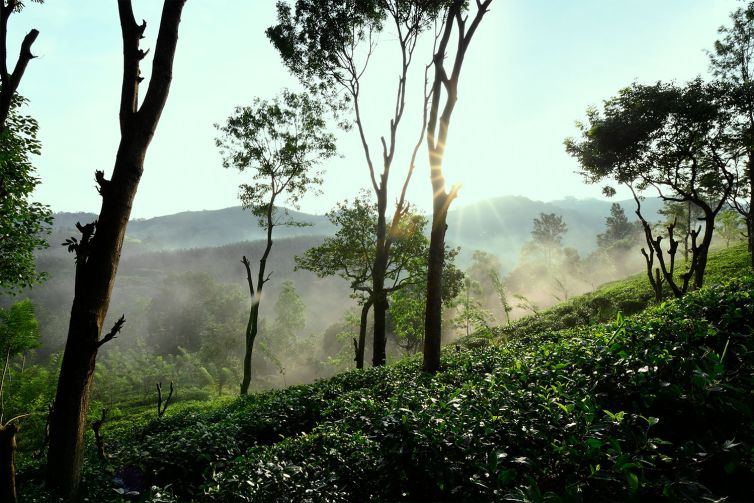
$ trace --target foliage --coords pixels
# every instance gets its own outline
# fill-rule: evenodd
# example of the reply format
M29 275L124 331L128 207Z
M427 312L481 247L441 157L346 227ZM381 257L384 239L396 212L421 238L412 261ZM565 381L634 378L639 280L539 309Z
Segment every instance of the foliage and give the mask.
M0 308L0 358L2 358L2 376L0 380L0 426L4 425L3 420L5 413L5 401L9 391L6 387L6 382L12 361L14 357L38 346L39 332L38 322L35 317L33 304L28 299L14 303L8 310Z
M244 318L244 296L238 286L217 284L209 275L201 273L172 274L165 278L152 298L147 309L147 342L159 355L178 354L179 346L189 351L198 351L201 347L207 354L217 351L232 351L239 347Z
M720 237L725 241L726 248L730 246L731 242L738 242L745 234L745 222L738 212L729 209L721 212L718 216Z
M533 227L531 234L533 241L537 244L545 248L551 248L560 246L562 241L562 236L567 230L567 226L563 221L562 216L551 213L550 214L540 213L540 217L533 219Z
M334 135L327 133L321 104L306 94L297 94L286 90L270 102L256 98L252 106L237 107L224 125L214 125L221 134L216 140L216 145L220 150L225 168L234 167L241 172L251 168L253 184L241 184L240 189L240 201L259 218L259 225L266 229L271 225L264 216L276 212L275 200L278 195L284 195L289 205L297 209L299 201L306 192L312 193L321 182L321 173L314 170L322 161L334 156L336 152ZM279 216L273 222L277 225L292 225L296 224Z
M45 235L50 232L48 227L52 222L51 210L47 206L30 200L33 191L40 182L35 176L35 169L31 161L31 155L40 155L41 145L37 139L38 125L34 118L19 113L17 109L26 103L25 99L17 95L13 99L11 110L4 129L0 133L0 292L14 294L39 282L43 277L36 269L34 252L47 246Z

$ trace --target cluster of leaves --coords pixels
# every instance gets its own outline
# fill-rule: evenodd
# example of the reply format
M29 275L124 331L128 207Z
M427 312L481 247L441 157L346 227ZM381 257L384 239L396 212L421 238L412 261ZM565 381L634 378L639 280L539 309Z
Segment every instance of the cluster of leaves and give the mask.
M31 161L31 155L40 155L41 145L37 139L38 124L32 117L18 113L17 109L27 101L19 96L15 96L11 110L4 129L0 133L0 293L4 292L13 294L38 282L43 276L36 271L34 251L46 247L45 235L49 232L48 226L52 224L52 214L48 207L30 200L31 195L39 182Z
M751 278L706 288L627 319L620 316L612 323L511 339L499 346L445 353L442 372L434 376L423 375L416 357L388 367L346 373L325 381L206 406L201 410L182 407L158 421L133 423L110 430L116 466L128 466L142 474L145 486L170 486L177 498L217 501L515 500L598 500L663 498L697 500L704 497L744 497L754 481L751 455L754 439L750 393L754 379L754 282Z

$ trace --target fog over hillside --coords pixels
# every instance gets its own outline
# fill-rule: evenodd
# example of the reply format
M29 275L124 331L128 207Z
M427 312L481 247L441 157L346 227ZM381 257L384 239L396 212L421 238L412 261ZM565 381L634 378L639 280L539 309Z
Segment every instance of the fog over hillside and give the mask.
M595 235L603 231L605 219L608 215L612 201L568 197L561 200L546 202L536 201L520 196L505 196L478 202L465 206L461 204L448 212L448 244L461 247L460 264L466 264L474 250L479 249L498 256L506 270L516 263L523 243L530 238L533 219L541 213L554 213L562 215L568 227L563 246L573 247L583 255L596 248ZM145 219L137 219L129 222L123 254L127 255L149 251L174 250L222 246L233 243L263 239L265 233L258 225L255 216L237 206L219 210L191 211ZM315 215L289 210L291 219L310 225L299 227L277 226L274 232L275 239L303 236L326 236L335 233L335 228L324 215ZM87 223L97 217L92 213L56 213L53 226L55 239L50 240L54 249L60 238L76 235L75 222ZM653 221L662 204L659 199L649 198L643 204L644 216ZM629 219L634 220L634 200L617 201L624 209Z
M253 216L238 206L220 210L188 212L130 221L106 326L122 314L126 314L127 322L122 335L106 349L128 345L147 331L145 318L150 302L170 275L202 272L219 284L236 287L248 294L245 272L240 260L243 255L248 256L254 268L263 250L262 232ZM596 234L603 232L612 202L594 199L582 200L571 198L544 203L521 197L506 196L456 208L449 213L448 243L463 249L456 263L463 269L468 268L474 250L483 250L499 258L505 275L518 263L522 246L530 237L533 219L541 213L555 213L563 216L568 228L563 245L576 248L583 257L596 248ZM285 280L292 280L306 307L306 335L320 336L329 326L342 320L345 312L354 306L347 283L337 278L321 279L306 271L294 271L294 257L321 243L324 238L336 231L325 216L290 212L294 219L313 224L306 227L275 227L275 243L267 269L274 273L265 288L265 301L261 310L262 317L268 316ZM27 293L39 307L45 352L62 350L73 294L74 260L61 244L66 237L76 235L75 223L93 221L94 215L83 213L57 213L49 248L39 253L39 269L48 273L50 279ZM660 202L650 198L643 205L649 218L654 218ZM634 201L620 201L632 221Z

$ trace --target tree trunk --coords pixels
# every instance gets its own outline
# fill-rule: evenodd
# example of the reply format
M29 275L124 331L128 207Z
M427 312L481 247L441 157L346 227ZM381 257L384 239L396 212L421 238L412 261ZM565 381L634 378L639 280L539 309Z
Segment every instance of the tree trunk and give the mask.
M252 365L253 346L258 330L258 321L259 303L254 297L251 304L249 318L247 325L245 341L245 351L243 365L243 376L240 391L241 396L248 395L248 391L250 386L252 370L251 363Z
M694 273L694 288L698 289L703 286L704 278L708 257L709 248L712 240L714 229L714 222L716 215L711 209L703 208L705 215L705 221L704 232L701 245L698 248L698 256L696 266Z
M243 376L240 391L241 396L246 396L250 385L252 372L251 368L253 348L254 342L258 332L259 309L264 285L270 276L265 277L266 265L273 243L272 235L274 227L273 217L275 198L275 192L269 202L266 213L267 240L265 249L259 263L259 268L257 278L257 288L255 290L252 278L249 260L244 256L242 260L246 270L251 300L249 319L247 324L245 341L246 345L243 366Z
M48 455L48 487L66 496L75 494L79 484L84 442L85 423L89 405L92 381L99 346L115 336L117 324L109 334L100 340L102 329L115 279L125 233L133 202L143 170L144 159L166 101L172 76L172 67L180 19L185 0L166 0L164 4L149 86L142 107L138 107L139 62L146 55L138 46L147 24L137 25L132 10L130 0L120 0L118 4L124 47L124 68L120 115L121 137L111 181L106 180L102 172L95 173L103 203L98 220L85 226L77 226L82 233L80 242L68 245L76 254L75 292L68 333L50 425L50 443Z
M433 58L434 74L426 136L429 155L430 179L433 192L433 216L430 242L425 320L424 356L423 365L424 372L437 372L440 367L440 362L442 299L442 275L444 264L444 241L447 228L446 218L449 207L456 196L458 188L454 186L450 192L446 192L443 171L443 161L450 121L457 99L458 82L466 51L477 28L487 11L492 0L478 0L476 4L477 10L473 17L461 14L466 3L462 0L454 0L449 6ZM454 26L457 26L459 38L455 56L448 57L447 48ZM444 66L446 59L453 62L452 70L448 73ZM440 113L441 94L444 90L447 97Z
M424 372L437 372L440 368L441 339L442 319L442 275L444 266L445 236L447 228L446 219L447 215L448 195L442 194L436 197L433 210L433 216L429 250L427 290L427 299L425 315L425 330L423 368Z
M362 307L360 320L359 337L357 346L356 365L357 369L364 369L364 362L366 337L368 318L368 313L372 306L372 298L366 301Z
M14 423L10 423L3 426L0 424L0 501L10 503L17 503L15 476L16 435L18 428Z
M12 101L28 64L34 57L31 52L31 47L40 32L33 28L24 38L22 42L18 59L12 72L8 72L7 57L7 28L9 19L17 7L17 0L10 1L2 0L0 4L0 134L5 128L5 124L10 111Z

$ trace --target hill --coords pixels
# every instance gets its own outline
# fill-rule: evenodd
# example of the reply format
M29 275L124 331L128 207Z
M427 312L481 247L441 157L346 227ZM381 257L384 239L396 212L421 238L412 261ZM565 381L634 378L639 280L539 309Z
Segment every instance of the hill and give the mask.
M105 467L91 454L87 459L86 496L96 501L112 501L125 491L148 493L151 501L548 501L747 500L754 480L754 424L751 404L754 381L754 280L750 275L745 247L740 246L710 256L708 287L613 322L560 328L557 317L522 335L508 334L484 348L444 351L442 371L432 376L421 373L418 357L381 368L348 372L318 383L206 405L176 407L158 421L148 412L108 426L118 484L113 488ZM631 299L640 288L635 278L608 286L598 295ZM33 494L39 467L33 463L22 470L22 488ZM589 304L576 298L569 305Z
M541 213L555 213L563 216L569 229L564 238L564 244L585 253L595 248L595 236L604 230L605 219L609 214L612 201L568 198L559 201L543 202L516 196L505 196L451 209L448 215L448 242L454 246L460 246L469 256L473 250L480 249L498 255L508 268L517 261L522 243L529 239L533 220ZM123 254L128 254L152 251L215 247L238 242L259 240L265 237L253 216L239 206L217 210L192 211L145 219L136 219L129 222ZM335 229L326 217L289 210L292 219L311 225L304 227L278 227L275 231L277 238L305 236L324 236L333 234ZM52 247L67 237L76 234L75 222L87 223L94 220L96 215L89 213L56 213L54 217ZM661 204L657 198L649 198L644 204L649 219L654 219ZM630 219L633 219L634 201L617 201L622 205Z

